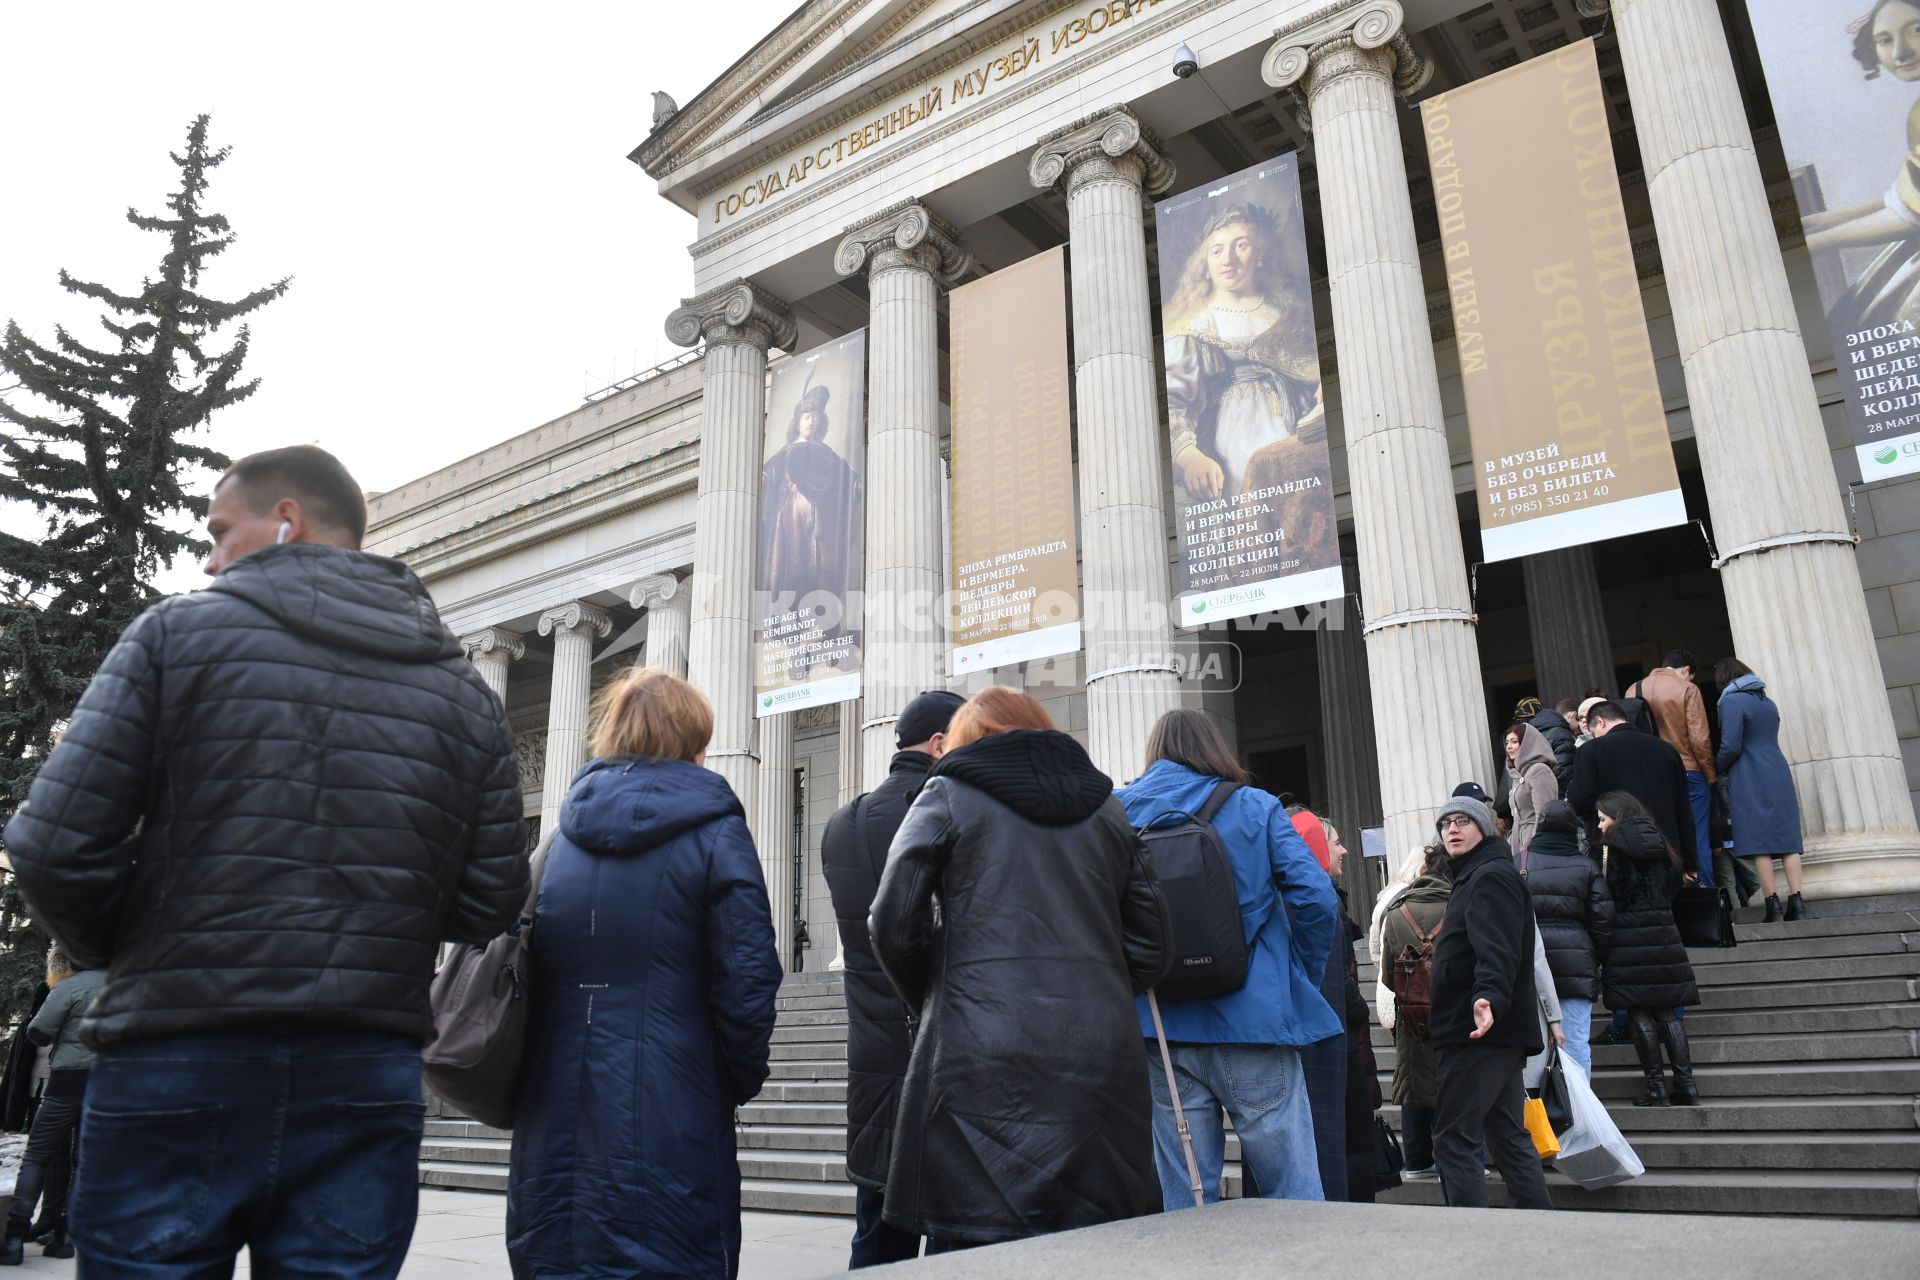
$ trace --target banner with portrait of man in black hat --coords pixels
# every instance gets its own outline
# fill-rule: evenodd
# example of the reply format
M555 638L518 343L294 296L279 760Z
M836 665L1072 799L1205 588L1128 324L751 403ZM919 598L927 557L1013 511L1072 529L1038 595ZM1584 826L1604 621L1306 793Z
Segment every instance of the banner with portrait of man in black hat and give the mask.
M852 699L860 692L864 511L863 505L865 336L864 329L778 363L771 370L762 477L756 592L756 712L765 716Z

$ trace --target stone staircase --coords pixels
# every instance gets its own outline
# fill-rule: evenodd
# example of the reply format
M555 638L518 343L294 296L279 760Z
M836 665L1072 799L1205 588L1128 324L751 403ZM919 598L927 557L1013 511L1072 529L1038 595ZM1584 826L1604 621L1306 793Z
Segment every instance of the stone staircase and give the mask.
M1635 1182L1590 1194L1554 1174L1548 1177L1557 1206L1579 1209L1920 1218L1920 896L1816 903L1821 918L1790 924L1742 923L1739 948L1692 953L1704 1003L1689 1012L1688 1025L1704 1106L1640 1110L1630 1104L1641 1083L1631 1046L1595 1046L1595 1087L1649 1170ZM844 1178L845 1012L838 974L795 974L782 985L767 1088L737 1116L744 1206L750 1209L850 1216L854 1197ZM509 1136L450 1114L429 1118L421 1165L423 1185L504 1191ZM1409 1184L1383 1198L1400 1203L1441 1203L1438 1184ZM1374 1028L1383 1092L1388 1090L1393 1053L1390 1035ZM1237 1146L1229 1141L1225 1193L1239 1195ZM1372 995L1373 966L1362 963L1363 988ZM1495 1180L1490 1198L1500 1204L1505 1189ZM1383 1112L1397 1128L1397 1108Z

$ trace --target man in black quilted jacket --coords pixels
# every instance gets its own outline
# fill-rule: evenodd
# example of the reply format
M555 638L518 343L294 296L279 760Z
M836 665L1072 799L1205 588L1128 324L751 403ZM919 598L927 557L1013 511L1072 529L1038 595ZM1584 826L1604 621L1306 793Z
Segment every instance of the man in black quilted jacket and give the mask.
M421 1046L432 1032L427 990L440 941L484 942L505 927L526 895L527 874L517 773L504 708L467 664L418 579L402 563L360 552L366 505L351 476L328 453L305 445L242 458L218 482L209 512L211 586L148 608L111 651L3 838L31 912L81 966L108 969L83 1034L100 1051L85 1107L72 1231L90 1276L223 1275L243 1245L260 1273L392 1278L402 1263L416 1218Z

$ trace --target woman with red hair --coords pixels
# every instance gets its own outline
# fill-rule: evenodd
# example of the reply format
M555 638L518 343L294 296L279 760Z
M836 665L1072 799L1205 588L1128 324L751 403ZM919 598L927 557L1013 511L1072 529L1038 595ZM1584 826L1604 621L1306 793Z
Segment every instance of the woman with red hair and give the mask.
M869 919L873 951L918 1025L900 1098L885 1198L884 1221L947 1248L1021 1238L1155 1212L1160 1207L1147 1076L1141 1065L1132 997L1160 980L1169 964L1167 909L1152 868L1110 781L1032 696L991 686L954 712L941 758L893 841Z

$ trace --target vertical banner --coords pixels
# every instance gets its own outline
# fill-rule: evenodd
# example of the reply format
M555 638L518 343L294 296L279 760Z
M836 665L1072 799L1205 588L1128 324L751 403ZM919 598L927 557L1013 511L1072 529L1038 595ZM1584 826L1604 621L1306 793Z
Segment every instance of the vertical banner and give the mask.
M1687 517L1669 438L1618 181L1594 43L1589 38L1422 103L1473 451L1478 510L1485 560L1503 560L1684 523Z
M1070 412L1064 250L1055 248L953 290L950 296L951 406L951 673L958 675L1077 651L1081 644Z
M1920 471L1920 0L1749 0L1747 5L1826 316L1862 478L1868 482Z
M864 407L866 332L861 330L775 364L770 371L764 444L755 606L756 715L766 716L853 699L860 694L864 521L863 486L865 436Z
M1344 594L1296 155L1289 154L1156 204L1170 447L1181 554L1180 624L1187 627L1340 597Z

